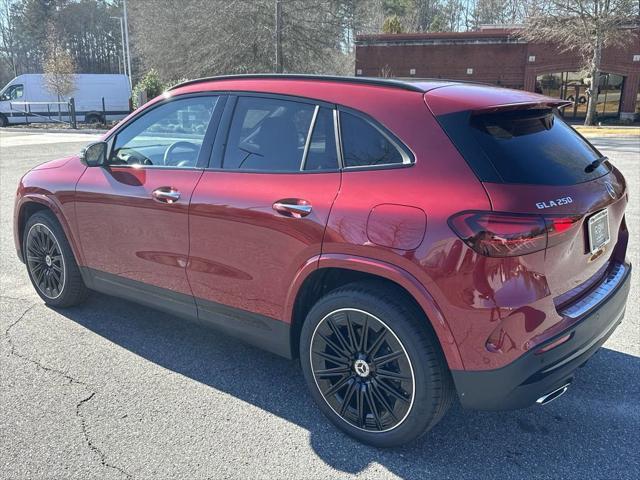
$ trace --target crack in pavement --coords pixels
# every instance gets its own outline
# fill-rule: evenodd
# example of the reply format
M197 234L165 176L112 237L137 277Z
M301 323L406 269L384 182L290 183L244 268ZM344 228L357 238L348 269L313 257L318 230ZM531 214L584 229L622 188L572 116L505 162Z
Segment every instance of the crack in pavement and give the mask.
M95 397L96 393L89 385L82 381L75 378L64 371L44 365L38 361L27 356L17 351L16 346L11 336L11 330L21 322L29 312L42 304L35 302L28 307L19 317L6 328L3 335L6 339L9 345L9 354L34 365L38 368L44 371L61 377L67 380L68 384L78 385L90 392L89 395L78 402L75 409L76 416L80 419L83 436L85 441L89 448L99 459L102 466L116 470L127 478L133 478L132 475L121 468L108 462L105 454L91 439L86 419L82 411L82 406L90 401Z
M89 429L84 415L82 415L81 410L82 405L92 400L97 393L93 390L90 395L80 401L76 406L76 414L81 420L82 431L86 442L88 446L95 454L99 456L102 465L116 470L122 474L127 478L133 478L130 474L118 466L108 463L105 453L93 443L89 434Z
M25 298L15 297L4 295L0 295L0 299L4 299L16 301L26 301L30 300L29 298Z

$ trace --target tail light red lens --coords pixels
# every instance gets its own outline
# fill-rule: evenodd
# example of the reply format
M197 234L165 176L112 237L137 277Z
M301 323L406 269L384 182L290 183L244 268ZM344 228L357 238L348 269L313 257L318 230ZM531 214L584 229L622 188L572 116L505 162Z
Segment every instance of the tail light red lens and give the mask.
M563 242L575 233L576 229L582 224L580 221L582 217L578 215L574 216L546 216L545 220L547 224L547 235L548 233L547 248L551 247Z
M494 257L504 257L525 255L543 250L548 246L551 239L554 244L560 243L568 232L573 232L575 227L579 224L580 217L557 217L553 216L545 217L533 214L517 214L497 212L477 211L467 211L452 216L449 220L449 225L458 236L470 247L475 251L485 256Z

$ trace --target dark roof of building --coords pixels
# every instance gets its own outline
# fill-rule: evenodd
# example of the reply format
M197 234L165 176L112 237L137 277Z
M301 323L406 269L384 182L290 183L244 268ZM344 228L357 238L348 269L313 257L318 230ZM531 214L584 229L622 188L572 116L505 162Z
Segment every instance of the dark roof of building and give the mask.
M356 36L356 41L390 41L425 40L470 40L501 37L504 38L517 36L517 29L492 28L475 31L459 32L429 32L411 33L389 34L365 34Z

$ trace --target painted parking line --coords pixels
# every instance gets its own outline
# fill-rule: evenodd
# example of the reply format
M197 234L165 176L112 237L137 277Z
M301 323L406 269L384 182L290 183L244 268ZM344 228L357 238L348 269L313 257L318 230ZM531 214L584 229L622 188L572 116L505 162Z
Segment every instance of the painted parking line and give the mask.
M5 148L25 146L64 143L71 143L84 142L89 143L98 140L101 135L87 134L61 133L27 133L19 135L15 134L6 135L3 132L0 136L0 148Z

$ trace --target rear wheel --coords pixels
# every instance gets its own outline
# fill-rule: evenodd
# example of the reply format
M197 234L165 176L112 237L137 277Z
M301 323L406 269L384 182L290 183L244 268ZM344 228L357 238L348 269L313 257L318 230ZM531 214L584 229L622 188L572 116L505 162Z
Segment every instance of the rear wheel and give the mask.
M0 114L0 127L6 127L8 124L8 120L4 115Z
M88 290L84 284L77 264L70 246L59 223L53 214L46 211L40 211L31 216L27 221L23 241L23 254L30 279L39 296L49 305L59 307L69 307L80 303L85 300L88 294Z
M351 284L328 294L312 308L302 328L300 346L300 357L305 378L313 396L323 413L339 428L361 441L379 447L391 447L414 440L434 426L444 414L450 405L453 393L449 372L439 346L424 317L412 303L401 301L397 291L373 284Z

